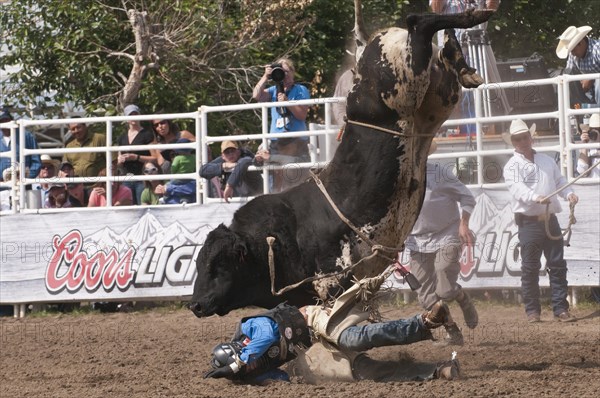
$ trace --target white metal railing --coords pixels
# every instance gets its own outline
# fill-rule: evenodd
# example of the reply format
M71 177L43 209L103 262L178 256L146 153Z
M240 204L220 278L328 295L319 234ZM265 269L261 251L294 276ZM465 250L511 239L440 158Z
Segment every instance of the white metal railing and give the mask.
M200 167L207 161L209 144L226 140L242 141L249 140L260 140L266 146L268 138L285 137L309 137L311 146L310 161L293 165L298 168L323 167L333 156L334 152L328 138L337 133L339 128L331 123L331 104L346 100L344 98L321 98L308 100L216 106L202 106L195 112L149 115L33 120L18 120L0 125L11 130L11 143L15 140L17 129L20 143L25 143L25 132L28 126L53 125L63 125L73 123L105 123L107 147L21 149L17 157L16 145L12 145L10 152L0 153L1 157L9 157L12 164L25 164L25 156L37 154L60 155L67 153L105 152L107 177L52 178L46 179L21 177L18 182L14 172L10 182L0 182L0 188L10 188L12 193L12 210L8 213L25 212L55 212L61 209L27 209L24 205L26 186L35 183L62 183L163 180L175 178L184 179L196 179L198 188L196 204L186 204L190 206L222 200L208 197L207 183L198 174ZM475 99L475 118L449 119L442 125L447 127L465 124L476 124L475 150L471 151L432 154L432 159L475 158L477 166L477 183L469 186L490 187L502 187L503 183L486 184L484 178L484 156L512 154L512 149L484 149L484 124L511 121L518 118L525 120L540 119L556 119L559 127L557 141L552 144L535 148L541 151L559 152L561 169L567 179L573 179L573 153L582 148L598 148L599 144L575 144L571 138L570 117L598 112L599 108L571 109L568 82L599 77L595 74L581 75L563 75L552 78L513 82L485 84L473 90ZM163 144L127 146L128 150L191 148L196 151L196 172L185 174L122 176L113 176L111 166L112 154L125 148L112 145L114 123L130 120L154 120L158 119L194 119L196 142L185 144ZM557 102L558 106L556 111L496 116L484 116L485 112L483 100L488 97L487 90L514 88L520 85L539 85L550 84L556 86ZM292 105L316 105L324 107L324 129L273 134L269 134L269 108ZM261 109L261 132L256 134L246 134L231 136L208 136L208 118L211 113L226 112L253 111ZM250 170L259 170L263 171L264 193L269 191L269 174L274 170L285 168L290 166L270 164L262 167L250 166ZM112 207L112 184L107 184L107 206ZM579 184L598 183L597 179L580 179ZM327 137L317 144L317 136ZM319 162L316 154L325 162ZM77 208L63 211L81 210ZM238 198L233 201L244 200Z

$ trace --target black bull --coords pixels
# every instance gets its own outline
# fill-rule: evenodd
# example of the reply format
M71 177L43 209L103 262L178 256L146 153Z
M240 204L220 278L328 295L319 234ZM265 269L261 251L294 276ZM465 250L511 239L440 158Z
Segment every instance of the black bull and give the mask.
M374 242L389 247L397 247L404 241L419 213L425 191L425 168L428 149L437 130L450 115L460 96L460 86L477 87L482 81L466 63L452 28L468 28L487 20L493 12L484 10L452 15L412 15L407 19L408 29L390 28L375 35L366 46L357 66L354 86L348 96L347 115L349 120L397 131L405 136L386 133L371 127L348 123L341 143L332 161L319 175L327 191L341 212ZM208 235L197 261L197 277L190 307L197 316L223 315L234 309L250 305L271 307L285 300L297 305L312 304L316 297L324 298L333 291L338 282L335 278L328 278L312 283L306 283L280 296L272 296L271 291L267 237L274 237L273 249L275 289L279 289L320 273L327 274L344 268L371 254L371 247L361 239L340 219L313 180L309 180L283 193L259 196L236 211L231 226L220 225ZM375 256L351 271L357 277L378 275L390 264L389 259ZM446 29L446 43L441 51L431 44L433 35L440 29ZM348 276L341 281L342 285L348 280Z

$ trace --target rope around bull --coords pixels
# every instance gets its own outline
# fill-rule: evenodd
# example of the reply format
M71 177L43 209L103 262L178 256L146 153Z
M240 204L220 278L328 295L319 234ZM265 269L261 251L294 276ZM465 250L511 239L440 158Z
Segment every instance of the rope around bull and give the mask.
M339 209L327 191L319 177L312 172L309 173L340 219L347 225L365 242L371 247L372 253L368 256L364 257L357 262L341 270L327 274L310 277L304 279L296 283L275 291L275 274L274 255L272 247L276 237L270 236L266 238L269 247L268 256L269 267L271 287L271 293L276 297L305 283L336 276L349 272L364 261L369 260L377 256L382 257L390 261L394 261L394 259L385 255L380 252L395 253L402 251L402 248L382 246L373 241L350 221Z
M569 246L569 244L572 232L572 225L576 224L577 221L574 215L575 204L570 202L570 209L569 222L567 226L564 231L560 235L556 236L552 235L550 231L549 224L549 208L550 204L549 201L546 205L546 215L544 220L545 224L545 231L548 238L552 240L560 240L566 236L565 243L566 246ZM575 178L569 183L558 189L554 192L547 196L542 198L542 202L548 200L573 184L580 179L584 177L592 171L596 167L600 165L600 161L591 166L577 177Z

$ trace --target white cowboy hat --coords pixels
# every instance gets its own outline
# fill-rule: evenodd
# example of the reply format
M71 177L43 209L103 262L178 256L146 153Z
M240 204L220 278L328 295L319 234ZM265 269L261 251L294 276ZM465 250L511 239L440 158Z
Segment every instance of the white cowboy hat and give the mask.
M589 127L592 128L600 128L600 113L595 113L590 117L589 122Z
M566 59L573 48L593 29L589 26L574 27L576 26L569 26L561 35L559 38L559 42L556 49L556 55L562 59Z
M512 121L510 126L509 133L502 133L502 137L506 144L512 145L511 136L528 132L533 136L536 132L536 125L534 122L529 129L526 124L522 119L517 119Z
M528 132L533 136L535 134L536 130L536 125L534 122L529 129L526 123L522 120L520 119L512 120L509 131L511 136Z
M599 129L600 127L600 114L598 113L594 113L590 118L587 124L583 123L579 124L580 130L583 132L587 132L591 129Z

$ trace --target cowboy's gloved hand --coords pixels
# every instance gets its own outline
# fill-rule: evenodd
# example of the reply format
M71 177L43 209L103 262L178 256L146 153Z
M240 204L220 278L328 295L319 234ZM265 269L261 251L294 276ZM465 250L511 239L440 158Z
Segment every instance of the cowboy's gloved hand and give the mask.
M230 376L234 374L234 373L233 369L229 366L223 366L223 367L209 371L204 376L205 380L207 378L222 378Z

